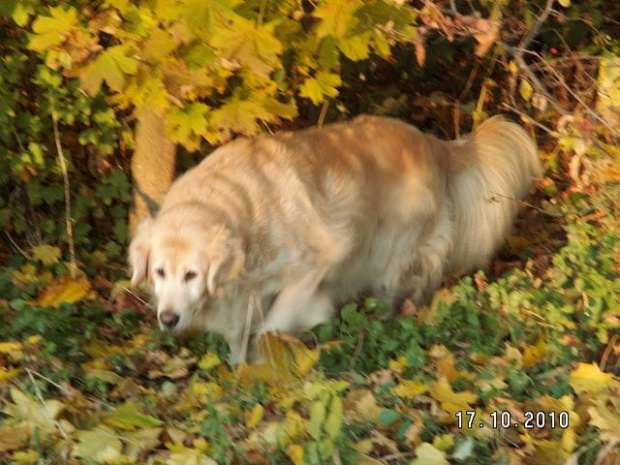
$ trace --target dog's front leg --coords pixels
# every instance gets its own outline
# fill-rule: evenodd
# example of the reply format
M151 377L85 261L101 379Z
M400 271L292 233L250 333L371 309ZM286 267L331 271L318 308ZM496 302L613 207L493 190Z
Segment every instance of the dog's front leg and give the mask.
M318 288L325 273L316 271L289 285L280 291L264 322L261 326L259 334L277 330L287 332L296 332L300 330L307 329L327 320L333 314L333 302L327 293Z
M250 328L246 329L248 312L250 311L249 304L250 299L247 293L240 293L233 299L223 299L218 302L217 309L214 316L212 313L207 329L213 331L218 332L223 335L230 348L229 359L231 364L236 365L245 359L244 349L244 340L248 338Z
M230 348L229 359L231 365L237 365L245 358L243 352L243 346L242 341L236 340L228 340L229 348Z

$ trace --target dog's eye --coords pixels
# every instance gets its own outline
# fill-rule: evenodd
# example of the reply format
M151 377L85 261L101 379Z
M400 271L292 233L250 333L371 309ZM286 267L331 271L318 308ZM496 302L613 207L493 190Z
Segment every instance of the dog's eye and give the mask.
M185 279L186 282L191 280L195 278L197 275L197 273L193 271L188 271L185 275L184 279Z
M165 278L165 273L164 269L160 268L157 268L155 271L155 272L161 279Z

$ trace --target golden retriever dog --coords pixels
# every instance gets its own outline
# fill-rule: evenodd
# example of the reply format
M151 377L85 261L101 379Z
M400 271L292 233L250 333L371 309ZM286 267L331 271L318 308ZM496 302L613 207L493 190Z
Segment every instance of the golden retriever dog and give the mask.
M238 139L221 147L176 181L167 194L156 217L141 223L129 250L133 286L148 281L154 293L161 329L179 332L192 328L222 333L230 344L233 363L245 357L247 337L274 330L297 332L328 320L338 304L366 292L395 304L408 297L421 304L449 272L462 272L486 265L511 228L520 202L541 172L535 144L521 127L498 116L485 121L469 136L453 141L443 141L394 118L363 116L349 122L292 132Z

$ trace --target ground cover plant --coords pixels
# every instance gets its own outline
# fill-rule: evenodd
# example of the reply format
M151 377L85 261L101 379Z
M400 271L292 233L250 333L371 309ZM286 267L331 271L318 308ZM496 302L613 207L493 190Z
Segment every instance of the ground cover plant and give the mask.
M0 372L0 462L14 464L493 464L620 464L620 148L620 5L600 0L372 1L155 1L11 0L0 3ZM144 109L164 116L168 137L184 148L173 161L181 172L231 137L345 119L363 112L397 116L447 138L463 134L488 116L504 112L521 120L538 142L545 172L502 251L489 268L463 277L448 277L430 305L417 308L407 301L396 319L383 319L387 306L371 295L343 307L340 315L299 338L284 334L268 336L269 363L232 367L226 363L227 346L218 335L192 334L179 339L159 332L145 293L128 288L126 258L132 190L131 159L135 146L135 124Z

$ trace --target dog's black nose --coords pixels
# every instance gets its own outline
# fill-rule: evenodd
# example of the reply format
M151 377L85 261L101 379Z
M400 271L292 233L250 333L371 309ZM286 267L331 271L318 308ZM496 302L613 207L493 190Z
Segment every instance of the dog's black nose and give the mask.
M179 321L179 315L176 314L170 311L166 311L162 313L161 313L159 317L159 319L163 326L168 329L171 329L175 327Z

